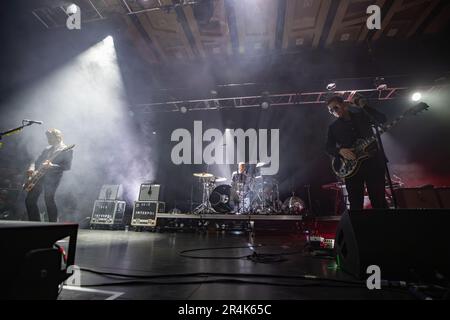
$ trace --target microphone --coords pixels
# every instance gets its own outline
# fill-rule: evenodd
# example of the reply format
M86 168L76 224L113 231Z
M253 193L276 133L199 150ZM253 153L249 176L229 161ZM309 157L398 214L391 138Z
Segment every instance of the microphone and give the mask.
M24 119L23 122L26 122L30 124L37 124L42 125L43 123L43 121L39 121Z

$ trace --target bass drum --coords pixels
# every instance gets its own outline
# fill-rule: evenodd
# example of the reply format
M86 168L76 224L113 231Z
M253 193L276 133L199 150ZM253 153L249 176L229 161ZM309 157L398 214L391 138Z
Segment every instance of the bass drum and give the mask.
M232 187L229 185L220 185L214 189L210 196L209 200L212 207L216 212L221 213L228 213L234 211L234 201L232 201Z

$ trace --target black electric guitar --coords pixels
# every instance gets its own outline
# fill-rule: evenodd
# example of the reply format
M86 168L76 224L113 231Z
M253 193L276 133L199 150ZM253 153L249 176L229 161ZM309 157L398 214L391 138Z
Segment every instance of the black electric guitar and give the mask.
M356 156L356 160L349 160L345 159L341 156L335 157L332 160L332 170L339 178L350 178L356 174L362 162L372 157L376 153L377 147L377 138L375 135L371 137L357 140L353 145L351 149ZM408 116L416 115L430 108L426 103L419 103L419 104L409 109L403 114L387 125L380 129L380 134L383 134L398 124L403 119Z
M36 185L40 180L40 179L44 177L50 168L46 168L46 167L41 165L30 177L29 176L23 186L23 190L30 192ZM62 153L70 150L74 148L75 147L74 143L73 145L68 146L57 152L50 157L46 162L51 162L58 156Z

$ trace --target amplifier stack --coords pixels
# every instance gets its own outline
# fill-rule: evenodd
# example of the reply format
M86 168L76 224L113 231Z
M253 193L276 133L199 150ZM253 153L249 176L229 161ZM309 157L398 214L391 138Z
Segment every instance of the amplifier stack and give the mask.
M157 213L165 213L165 202L159 201L160 189L160 185L156 184L141 184L138 201L134 202L131 224L134 227L156 227L157 221Z
M98 198L95 202L90 222L91 228L95 228L99 226L120 227L125 226L124 215L125 217L126 202L121 200L122 198L122 185L103 185Z
M440 187L442 188L435 188L432 186L427 187L417 188L404 188L396 189L395 192L399 208L410 209L450 209L450 188Z

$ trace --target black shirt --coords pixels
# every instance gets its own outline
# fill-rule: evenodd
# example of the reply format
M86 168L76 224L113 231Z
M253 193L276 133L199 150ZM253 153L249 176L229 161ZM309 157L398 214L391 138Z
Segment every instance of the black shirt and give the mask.
M329 126L326 148L327 153L332 156L338 156L340 148L351 148L358 138L367 138L373 136L373 131L371 125L371 120L364 110L368 113L379 123L385 123L387 119L385 115L370 107L366 106L363 110L356 107L350 107L349 114L350 112L350 119L339 118Z
M49 173L48 171L47 176L58 176L58 177L62 176L63 172L71 169L72 160L73 156L73 150L68 150L60 153L51 161L55 166L50 168ZM55 148L51 146L46 147L40 155L36 160L30 167L30 169L35 170L39 169L43 162L44 162L52 157L52 155L61 150L66 146L62 145Z
M249 181L249 176L245 173L243 173L233 172L231 180L232 180L232 183L242 183L247 184Z

